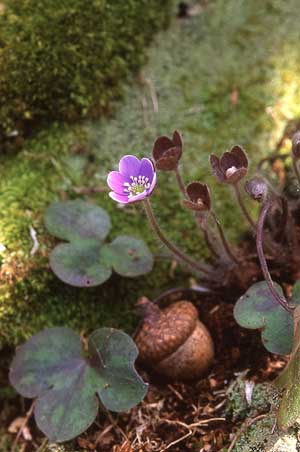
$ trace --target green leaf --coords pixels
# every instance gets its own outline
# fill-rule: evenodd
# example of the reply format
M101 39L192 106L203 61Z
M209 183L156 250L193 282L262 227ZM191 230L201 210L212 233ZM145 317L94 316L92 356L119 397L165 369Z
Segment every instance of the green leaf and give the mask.
M59 202L52 204L47 210L45 216L45 223L49 232L59 238L69 241L70 243L57 245L50 255L50 265L55 274L64 282L77 287L91 287L104 283L111 275L113 269L122 276L133 277L142 275L152 270L153 264L153 256L144 242L128 236L121 236L117 238L110 244L102 245L102 241L106 236L110 228L110 219L104 210L80 200L74 201Z
M45 224L49 232L54 236L58 238L72 242L82 239L96 239L102 241L106 238L111 226L110 219L106 211L99 207L81 200L72 200L74 201L55 202L49 206L45 214Z
M139 276L151 271L153 266L153 257L148 247L143 241L127 236L119 236L110 244L103 247L101 254L102 258L107 262L109 262L117 273L123 276L130 277Z
M51 328L43 331L30 338L27 343L18 348L10 370L10 382L21 395L32 398L37 397L34 410L35 418L38 426L51 442L60 442L69 440L77 436L87 429L95 419L99 406L96 393L105 407L114 411L126 411L141 401L146 393L147 387L135 370L134 363L137 356L137 348L131 338L121 331L105 328L95 331L88 339L88 357L84 357L79 337L70 328Z
M267 350L273 353L280 354L287 354L292 351L293 343L293 321L291 313L287 312L282 306L278 304L270 292L266 282L262 281L254 284L247 291L237 302L234 309L234 316L238 324L243 327L251 329L261 329L261 335L263 343ZM275 288L279 295L284 296L281 287L275 283Z
M82 240L78 243L60 244L56 246L50 255L50 265L54 273L64 282L77 287L91 287L99 285L105 282L111 276L112 270L110 265L106 264L104 260L100 261L101 244L97 241L86 241Z

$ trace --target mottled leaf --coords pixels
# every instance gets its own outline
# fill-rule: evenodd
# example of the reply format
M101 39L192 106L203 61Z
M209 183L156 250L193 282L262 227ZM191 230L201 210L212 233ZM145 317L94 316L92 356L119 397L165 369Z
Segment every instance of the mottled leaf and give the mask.
M97 393L105 407L114 411L125 411L140 402L145 395L147 386L138 375L134 367L134 363L137 356L137 349L131 338L121 331L105 328L95 331L88 339L88 353L83 353L79 337L70 328L49 328L35 335L25 344L18 348L10 370L10 382L23 397L37 398L34 410L35 418L38 426L51 442L60 442L69 440L77 436L87 429L95 419L98 409Z
M234 316L239 325L246 328L255 329L260 329L263 343L267 350L273 353L282 354L287 354L291 352L293 344L293 322L292 315L276 302L270 292L266 282L262 281L254 284L247 291L237 302L234 309ZM275 288L279 295L284 296L281 287L275 283Z
M132 277L142 275L152 270L153 264L153 257L148 247L143 241L127 236L119 236L110 244L103 247L101 254L102 258L107 262L109 262L117 273L123 276Z
M101 244L97 241L81 240L79 243L61 244L56 246L50 255L50 265L54 273L63 281L73 286L82 287L91 287L99 285L105 282L110 277L112 272L111 265L100 259Z
M56 202L49 206L45 214L45 224L49 232L54 236L67 241L77 241L81 239L96 239L102 241L107 235L111 227L110 219L106 211L99 207L81 200L70 200L72 201Z

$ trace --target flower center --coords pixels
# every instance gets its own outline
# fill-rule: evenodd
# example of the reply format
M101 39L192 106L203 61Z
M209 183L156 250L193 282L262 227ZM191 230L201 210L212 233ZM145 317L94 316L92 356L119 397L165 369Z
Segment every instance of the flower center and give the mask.
M225 174L226 178L228 178L235 174L238 170L235 166L233 166L227 169Z
M151 187L150 186L149 178L144 176L138 175L140 176L130 176L130 178L131 182L125 182L123 183L124 189L124 193L128 194L129 199L134 196L138 195L144 192Z

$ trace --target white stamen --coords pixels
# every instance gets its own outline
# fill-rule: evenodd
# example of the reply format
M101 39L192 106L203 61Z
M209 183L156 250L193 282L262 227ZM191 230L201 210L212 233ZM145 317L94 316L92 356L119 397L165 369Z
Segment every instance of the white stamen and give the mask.
M123 184L124 190L123 188L124 193L128 194L128 200L132 197L142 193L146 190L150 188L151 185L148 177L141 175L137 175L139 176L131 176L129 177L132 182L131 183L127 182L124 182ZM141 192L141 189L145 189L143 190Z

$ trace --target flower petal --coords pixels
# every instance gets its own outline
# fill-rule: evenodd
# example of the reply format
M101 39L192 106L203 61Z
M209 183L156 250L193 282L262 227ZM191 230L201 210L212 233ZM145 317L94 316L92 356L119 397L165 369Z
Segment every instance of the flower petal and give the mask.
M123 204L127 204L129 202L128 200L128 196L126 195L121 195L112 191L113 192L109 192L109 194L110 198L119 203Z
M175 146L181 149L182 149L182 145L183 145L182 141L182 137L180 133L176 130L173 133L173 135L172 140Z
M231 154L235 156L239 164L238 168L239 167L242 167L247 168L248 166L248 160L245 152L241 146L237 145L236 145L230 150Z
M238 159L235 155L228 151L225 151L221 157L220 162L220 166L223 172L224 172L228 171L226 170L232 167L238 168L240 167Z
M147 191L149 196L151 194L155 187L156 183L156 174L154 171L153 178L150 188Z
M220 160L216 155L212 154L210 156L210 162L213 174L219 181L220 182L224 182L225 178L224 172L222 170L220 166Z
M144 158L141 160L140 173L139 175L144 176L148 178L150 183L152 183L153 178L154 174L154 168L152 163L150 159L146 158Z
M163 153L167 150L173 147L174 147L174 143L166 136L161 136L157 138L154 144L152 154L155 161L162 157Z
M128 203L131 203L139 201L145 198L149 195L148 191L145 190L144 192L137 195L133 196L132 197L128 199Z
M117 171L111 171L108 175L107 179L107 183L110 189L119 194L123 194L124 196L124 182L130 182L130 179L125 176L119 172Z
M134 176L138 176L140 171L141 161L136 157L132 155L124 155L126 156L122 157L119 163L119 171L126 177Z

